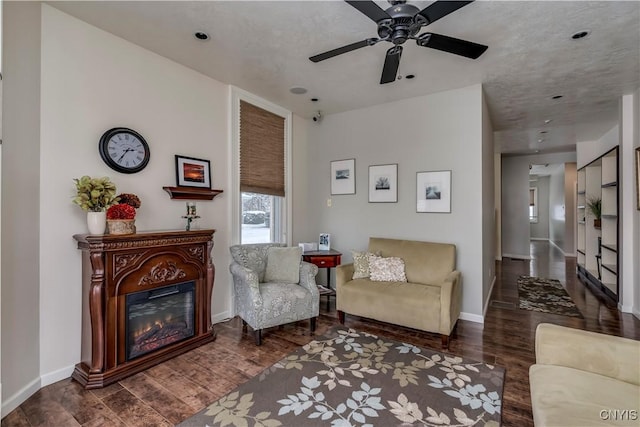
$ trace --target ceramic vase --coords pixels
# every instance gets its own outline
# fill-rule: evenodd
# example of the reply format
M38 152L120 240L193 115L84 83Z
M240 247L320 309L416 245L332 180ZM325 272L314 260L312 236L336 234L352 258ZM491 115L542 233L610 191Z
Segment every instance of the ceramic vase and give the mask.
M105 230L106 222L106 212L102 211L103 212L87 212L87 221L88 229L90 234L104 234Z

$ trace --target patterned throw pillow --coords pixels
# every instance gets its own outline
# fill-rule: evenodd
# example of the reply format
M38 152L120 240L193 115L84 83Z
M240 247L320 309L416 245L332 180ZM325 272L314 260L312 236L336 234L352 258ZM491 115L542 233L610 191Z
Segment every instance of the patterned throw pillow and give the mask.
M367 278L370 276L369 270L369 255L380 255L379 251L375 253L366 252L352 251L353 263L354 267L354 271L352 279Z
M407 282L405 271L405 265L403 260L398 257L382 257L373 255L369 255L369 260L370 280L375 281L403 282Z

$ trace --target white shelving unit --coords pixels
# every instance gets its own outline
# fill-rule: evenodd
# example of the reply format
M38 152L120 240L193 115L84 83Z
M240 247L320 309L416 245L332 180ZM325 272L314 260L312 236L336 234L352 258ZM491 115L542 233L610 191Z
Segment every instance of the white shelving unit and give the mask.
M578 170L577 195L577 273L583 282L594 287L616 303L618 299L618 238L619 234L618 215L618 148L616 147L582 168ZM600 198L602 203L600 227L596 225L588 206L589 201L596 198Z

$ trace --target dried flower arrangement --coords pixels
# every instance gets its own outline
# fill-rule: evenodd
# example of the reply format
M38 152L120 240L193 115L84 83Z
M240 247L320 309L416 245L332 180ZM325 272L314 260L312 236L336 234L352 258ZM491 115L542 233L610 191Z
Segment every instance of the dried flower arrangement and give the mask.
M135 208L128 204L118 204L110 207L107 211L107 220L130 220L135 219L136 212Z

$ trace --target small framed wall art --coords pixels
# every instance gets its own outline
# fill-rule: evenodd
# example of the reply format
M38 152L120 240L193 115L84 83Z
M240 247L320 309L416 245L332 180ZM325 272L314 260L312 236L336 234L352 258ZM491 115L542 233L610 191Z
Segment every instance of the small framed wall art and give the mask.
M321 233L319 236L319 241L318 250L324 251L328 251L331 247L330 242L330 234L325 233Z
M178 187L190 187L211 188L211 179L210 162L209 160L193 158L179 155L175 155L176 169L176 181Z
M386 165L373 165L369 166L369 203L395 203L398 201L397 196L397 182L398 164L388 164Z
M416 196L417 200L417 212L438 213L451 213L451 170L445 171L417 172L417 192Z
M355 159L347 159L343 160L331 161L331 195L354 194L356 193L355 178Z

